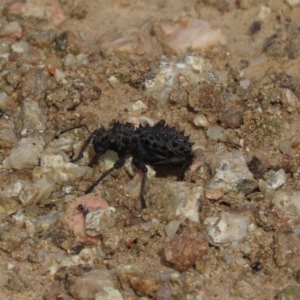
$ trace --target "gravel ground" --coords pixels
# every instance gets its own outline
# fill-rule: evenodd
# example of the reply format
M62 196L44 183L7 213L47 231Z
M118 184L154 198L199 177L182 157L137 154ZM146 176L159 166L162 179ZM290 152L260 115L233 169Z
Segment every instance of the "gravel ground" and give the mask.
M0 298L5 300L32 299L56 300L145 299L227 300L300 299L300 193L299 188L300 166L299 152L300 138L299 116L300 110L300 1L242 1L186 1L156 0L149 3L140 0L90 1L32 1L1 2L0 38ZM92 169L89 165L95 154L92 145L88 146L81 159L73 162L90 133L83 126L60 134L65 130L84 123L91 131L101 128L107 132L116 122L152 127L163 119L174 130L177 141L182 130L192 143L193 161L186 172L184 181L177 181L178 170L176 166L149 166L145 197L147 208L141 210L140 193L142 175L128 157L124 166L107 177L91 193L84 195L87 188L119 159L116 152L107 150Z

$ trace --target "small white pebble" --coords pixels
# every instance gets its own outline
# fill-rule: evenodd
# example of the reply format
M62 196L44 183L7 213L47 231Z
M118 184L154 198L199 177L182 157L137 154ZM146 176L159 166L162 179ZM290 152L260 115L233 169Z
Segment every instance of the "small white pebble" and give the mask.
M64 188L63 186L63 191L67 194L69 194L75 189L71 186L65 186Z
M248 228L249 232L252 232L256 230L256 225L253 223L251 223Z
M247 261L243 258L239 258L239 257L235 259L235 263L239 266L246 266L247 265Z
M174 237L178 229L179 229L180 223L178 220L173 220L169 222L165 227L165 229L167 237L172 238Z
M69 54L66 55L64 61L64 66L66 66L67 67L75 64L76 60L75 56L69 53Z
M88 58L86 54L81 53L77 55L76 58L77 65L80 66L88 65L89 61Z
M243 89L247 89L250 85L251 83L250 79L245 79L240 81L240 85Z
M54 76L57 82L60 82L64 84L68 81L65 80L66 74L64 72L58 69L56 69L55 72Z
M259 12L258 17L260 20L264 20L267 16L268 17L271 12L271 9L268 7L264 5L262 5Z
M208 127L209 125L209 123L206 117L204 117L206 116L202 114L198 114L198 116L197 114L193 121L194 125L201 127Z
M132 106L132 110L135 111L142 110L142 111L147 109L148 108L147 105L146 105L140 100L136 101Z
M151 221L152 224L160 224L159 220L157 218L153 218Z
M224 130L223 128L217 125L213 125L208 128L207 133L208 137L213 140L218 140L221 136Z
M13 270L15 267L15 265L11 263L8 263L7 266L8 271L9 270Z
M113 88L114 86L114 88L118 86L120 83L119 79L113 75L109 77L108 80L108 81Z
M29 48L29 46L27 42L23 41L18 41L20 42L17 42L12 45L12 49L14 52L21 53L28 52Z

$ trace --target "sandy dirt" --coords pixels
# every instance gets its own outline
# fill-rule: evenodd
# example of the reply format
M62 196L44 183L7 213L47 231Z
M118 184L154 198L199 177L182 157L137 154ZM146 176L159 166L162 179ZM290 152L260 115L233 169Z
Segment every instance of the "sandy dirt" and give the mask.
M151 28L161 20L175 20L185 17L200 18L209 22L213 28L220 28L226 39L226 45L218 44L208 49L196 51L211 63L218 72L232 67L234 87L228 87L228 92L238 92L246 102L249 98L250 122L244 117L243 125L235 131L243 139L245 152L248 158L255 154L268 166L287 166L288 180L283 190L299 189L297 178L292 176L292 159L278 151L279 141L292 138L299 127L299 115L297 111L288 112L277 105L259 120L254 111L263 101L258 87L273 85L276 75L283 73L293 76L299 84L300 55L290 59L289 55L266 55L266 40L277 33L284 49L291 47L280 30L290 26L297 32L296 38L300 39L300 6L291 7L279 0L226 1L164 0L145 1L139 0L92 1L87 0L85 4L87 12L83 18L73 17L69 10L66 21L54 28L59 32L69 31L78 32L89 50L87 54L94 58L96 68L90 64L82 70L74 67L72 75L90 79L101 91L101 101L84 100L73 110L65 112L48 109L47 121L52 130L62 130L71 126L84 123L92 130L102 126L108 128L114 120L138 117L142 114L155 120L163 118L177 129L184 130L195 140L206 140L208 148L216 142L203 138L205 133L192 123L196 112L189 107L172 105L157 107L145 94L141 82L158 64L162 55L175 58L176 54L154 41L149 55L142 52L137 44L153 34ZM210 274L202 277L204 299L226 300L259 299L274 299L277 293L292 282L299 283L299 272L286 267L280 268L274 262L275 240L282 229L292 230L298 224L285 224L284 217L272 213L268 201L260 202L257 190L247 198L238 194L226 196L220 201L211 201L205 197L202 201L199 214L202 222L209 215L223 211L251 211L257 219L256 224L264 232L262 241L259 236L251 237L244 242L251 247L251 253L236 252L229 246L209 247L206 261L193 267L200 274ZM5 249L5 238L1 239L0 266L0 298L4 300L34 299L89 299L72 297L61 286L57 287L50 259L44 257L51 252L51 259L60 261L60 251L71 255L71 249L78 241L65 229L59 234L53 228L46 233L47 229L39 227L33 237L25 238L23 242L15 241L16 253ZM91 261L100 269L111 269L123 264L133 264L146 273L153 270L160 270L162 266L161 253L166 239L158 234L151 237L151 244L119 249L106 260L97 259L91 253L86 265ZM115 200L112 204L120 209L119 220L133 223L159 218L160 214L151 208L145 213L136 210L136 200L127 200L125 195L130 176L123 170L119 170L96 191ZM151 207L154 197L168 181L176 180L176 176L151 179L146 198ZM128 50L112 54L118 47L107 44L101 49L102 43L126 36L132 37ZM16 218L12 221L9 216L4 216L5 228L11 234L31 224ZM52 210L64 211L63 204L59 199L54 207L40 205L35 215L43 215ZM123 299L185 299L179 291L173 298L159 298L154 292L146 297L143 293ZM241 88L237 79L240 75L250 80L253 87L250 92L239 92ZM53 64L63 69L59 56L50 50L44 64ZM211 177L208 171L201 179L187 171L187 181L207 183ZM130 112L130 105L140 99L148 106L141 112ZM129 78L114 87L107 79L116 74ZM224 253L230 253L239 257L237 264L225 264ZM187 234L191 231L202 231L204 226L201 222L194 227L180 229L180 233ZM263 261L263 269L252 273L251 264L256 261ZM72 184L81 193L92 180ZM281 118L280 133L276 134L274 115ZM250 28L254 21L261 22L259 30L252 34ZM229 139L225 143L230 150L240 147ZM62 289L61 298L56 294L51 298L50 289ZM63 2L66 7L76 7L76 0ZM87 133L79 131L77 140L82 140L87 137ZM66 265L76 265L78 261L70 259ZM294 90L299 100L300 90L297 86ZM298 166L298 154L295 154L293 162ZM6 7L9 1L3 1L0 7ZM300 299L299 295L293 298L275 298L282 299ZM83 216L78 215L79 220L83 224ZM266 130L265 124L271 127L270 131ZM97 173L103 172L101 165ZM75 202L74 210L80 201ZM240 205L240 199L246 200ZM255 289L261 292L255 295Z

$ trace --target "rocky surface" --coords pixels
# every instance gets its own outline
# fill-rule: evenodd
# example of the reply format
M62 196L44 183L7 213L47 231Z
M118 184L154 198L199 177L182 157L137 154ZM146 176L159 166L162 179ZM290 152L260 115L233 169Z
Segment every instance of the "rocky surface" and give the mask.
M17 2L2 1L0 23L0 299L89 300L183 299L188 300L299 299L300 283L300 194L299 125L300 101L299 68L300 58L300 1L155 1L28 1ZM116 152L109 150L91 167L95 154L92 144L88 146L80 159L76 160L90 133L97 128L110 128L114 120L135 125L153 125L161 120L190 136L194 158L182 182L177 181L178 170L176 166L147 166L148 174L145 193L147 208L141 211L140 194L142 175L129 156L124 166L107 177L90 194L84 192L119 159Z

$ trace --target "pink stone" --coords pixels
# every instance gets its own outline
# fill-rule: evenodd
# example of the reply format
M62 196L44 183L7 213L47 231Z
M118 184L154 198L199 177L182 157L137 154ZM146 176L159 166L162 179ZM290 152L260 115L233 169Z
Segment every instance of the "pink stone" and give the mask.
M184 17L175 22L161 21L158 27L159 32L158 35L162 43L168 46L176 52L177 54L186 52L190 49L195 51L197 50L206 49L219 43L224 44L226 43L226 38L222 33L220 29L213 29L209 23L201 19L197 19L188 17Z
M84 242L91 244L97 244L99 241L99 237L91 237L85 233L85 217L77 208L79 204L83 205L85 209L94 210L100 208L105 208L109 207L108 203L103 199L97 197L92 193L77 198L70 202L66 204L64 213L61 218L61 221L67 228L71 233L78 237Z

